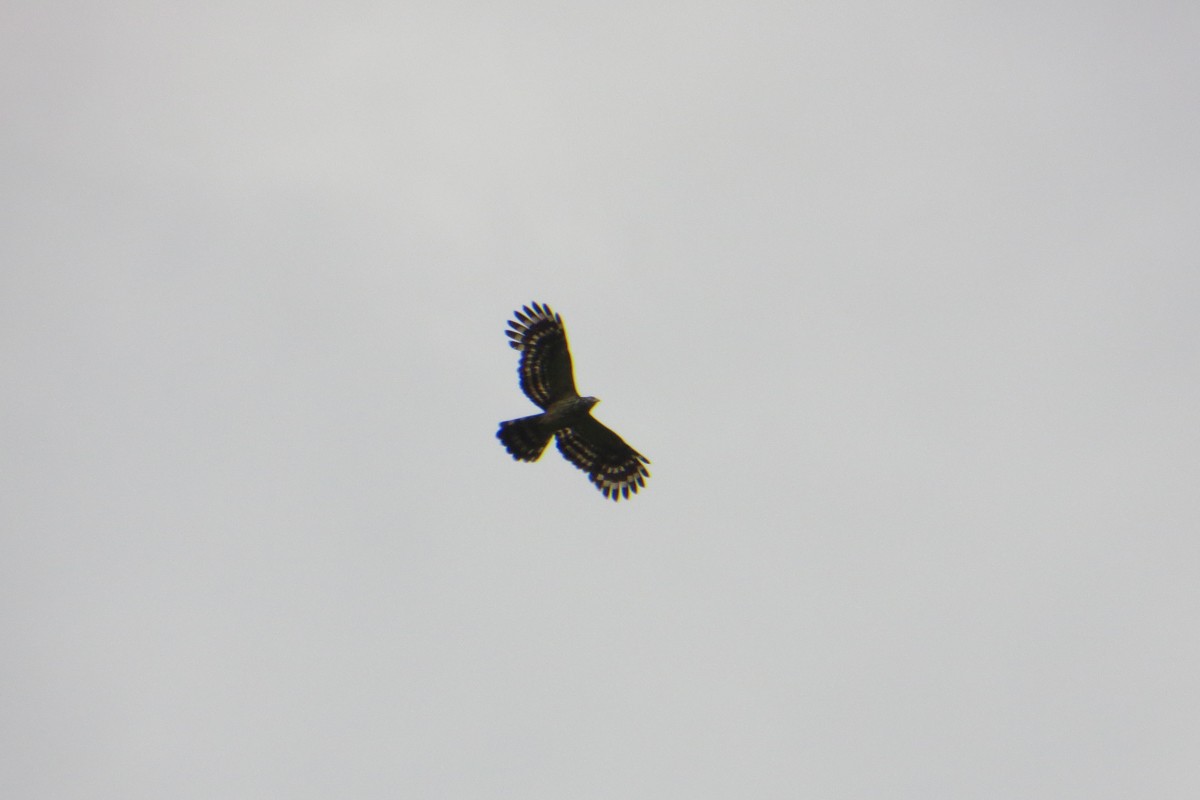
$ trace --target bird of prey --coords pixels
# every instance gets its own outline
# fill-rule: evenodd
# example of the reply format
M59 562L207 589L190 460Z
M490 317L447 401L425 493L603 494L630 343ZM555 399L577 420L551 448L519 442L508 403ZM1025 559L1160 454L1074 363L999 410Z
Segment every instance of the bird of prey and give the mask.
M500 423L497 436L507 451L517 460L533 462L539 459L552 438L557 438L557 447L566 459L584 472L606 497L615 501L638 491L650 475L645 466L650 461L633 449L614 432L592 417L590 411L599 401L594 397L581 397L576 390L566 333L560 316L544 304L535 302L516 311L505 332L513 348L521 352L518 374L522 391L544 412Z

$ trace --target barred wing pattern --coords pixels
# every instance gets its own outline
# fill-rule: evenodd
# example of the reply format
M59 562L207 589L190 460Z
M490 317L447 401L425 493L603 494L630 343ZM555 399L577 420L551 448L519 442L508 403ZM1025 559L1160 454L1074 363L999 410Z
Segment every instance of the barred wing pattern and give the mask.
M589 478L605 496L615 500L628 497L642 487L649 473L645 466L649 461L626 443L614 432L593 418L589 416L571 427L557 432L557 447L566 459L588 474Z
M561 317L544 304L535 302L516 311L505 332L513 348L521 352L518 374L522 390L545 413L501 422L496 436L513 458L520 461L537 461L553 438L557 439L557 448L569 462L584 471L605 497L615 501L636 494L650 474L646 467L650 462L611 430L591 416L590 410L599 401L593 397L580 397L575 386L571 358Z
M510 330L505 331L512 347L522 352L519 369L520 385L525 394L545 411L556 400L578 396L573 377L573 369L562 319L547 306L536 302L515 312L516 319L509 321Z

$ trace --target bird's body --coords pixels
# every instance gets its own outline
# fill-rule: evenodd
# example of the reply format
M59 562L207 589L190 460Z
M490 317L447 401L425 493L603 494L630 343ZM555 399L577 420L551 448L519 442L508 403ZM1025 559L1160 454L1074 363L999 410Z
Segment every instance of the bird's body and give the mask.
M572 363L561 318L544 304L535 303L517 311L506 332L513 348L523 352L518 370L522 389L529 398L543 409L542 413L500 423L497 436L515 460L536 461L553 438L557 438L557 447L567 460L585 472L606 497L616 500L637 492L649 475L645 466L649 461L591 415L591 409L600 401L593 397L581 397L575 389Z
M545 424L555 431L564 428L568 428L581 417L589 414L591 408L599 402L597 398L591 397L575 397L562 399L552 404L542 415Z

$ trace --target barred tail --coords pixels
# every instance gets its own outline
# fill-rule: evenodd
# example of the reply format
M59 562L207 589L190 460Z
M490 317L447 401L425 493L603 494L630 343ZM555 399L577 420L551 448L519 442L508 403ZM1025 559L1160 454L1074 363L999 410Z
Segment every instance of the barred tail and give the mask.
M506 449L516 460L535 462L540 457L553 437L553 432L546 432L539 423L543 415L539 414L523 418L502 422L496 435Z

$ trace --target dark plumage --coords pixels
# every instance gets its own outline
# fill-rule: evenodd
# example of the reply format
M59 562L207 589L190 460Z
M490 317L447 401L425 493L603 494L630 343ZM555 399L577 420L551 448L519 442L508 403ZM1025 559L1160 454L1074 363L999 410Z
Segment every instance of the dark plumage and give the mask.
M642 487L649 473L645 466L650 461L627 444L614 432L592 417L590 410L599 401L593 397L580 397L575 386L571 358L561 317L547 306L536 302L517 311L506 332L512 347L522 352L518 370L521 389L544 413L500 423L497 436L515 460L536 461L545 450L551 439L557 437L557 447L566 459L583 471L605 496L615 500L628 497Z

